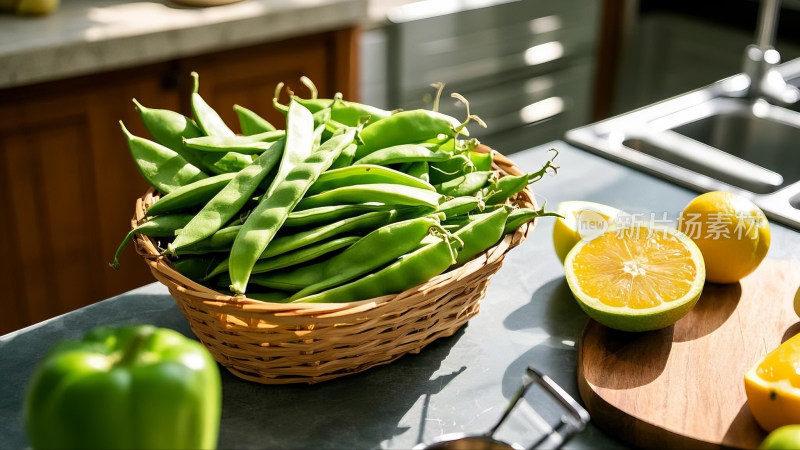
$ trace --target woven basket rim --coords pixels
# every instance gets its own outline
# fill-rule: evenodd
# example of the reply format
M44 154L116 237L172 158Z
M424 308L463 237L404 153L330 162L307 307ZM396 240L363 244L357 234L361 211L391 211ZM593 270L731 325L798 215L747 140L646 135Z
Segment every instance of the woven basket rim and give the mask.
M463 265L432 278L426 282L408 289L402 292L364 300L342 303L275 303L262 301L243 296L228 295L191 280L174 269L168 259L158 251L155 239L139 234L134 238L136 250L146 261L150 268L171 281L176 289L191 296L207 305L224 310L243 311L283 316L311 316L315 318L332 317L340 317L367 312L412 295L434 289L444 284L461 280L473 274L488 265L503 259L509 250L521 244L532 232L539 218L535 218L521 226L512 233L506 234L501 241ZM493 158L492 169L498 171L503 175L519 175L523 173L517 166L502 154L482 144L475 149L478 151L491 153ZM135 214L131 221L131 226L135 227L146 218L146 210L158 198L154 188L150 187L144 195L137 199ZM529 207L536 207L534 193L527 187L515 196L516 203Z

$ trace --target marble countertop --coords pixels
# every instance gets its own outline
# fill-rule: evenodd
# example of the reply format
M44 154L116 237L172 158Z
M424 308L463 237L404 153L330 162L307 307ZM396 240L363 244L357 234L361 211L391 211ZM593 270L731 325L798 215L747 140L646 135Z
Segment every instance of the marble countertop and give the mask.
M409 449L449 433L482 433L492 428L521 383L525 368L531 365L550 377L578 400L577 370L578 340L588 319L572 297L552 244L553 219L541 219L530 237L508 254L501 269L492 278L479 314L453 336L439 339L414 355L407 355L390 364L314 385L261 385L240 379L223 369L223 406L219 448L250 448L323 449L362 448ZM55 341L76 338L99 324L114 326L131 323L148 323L193 335L185 319L164 285L155 283L0 337L0 447L21 448L27 446L22 419L23 395L34 367ZM588 200L611 205L631 213L664 212L673 219L697 193L607 160L558 140L509 156L524 172L538 170L547 158L550 147L558 150L558 175L545 177L532 186L538 202L554 206L564 200ZM797 261L800 234L773 222L771 247L767 258ZM566 445L570 449L627 448L626 444L592 424ZM511 427L505 440L521 436ZM524 427L526 437L537 437Z
M174 58L271 41L361 24L365 20L369 5L368 0L245 0L230 4L210 7L183 6L170 0L67 0L61 2L59 9L46 17L19 17L12 15L0 15L0 89L167 60Z

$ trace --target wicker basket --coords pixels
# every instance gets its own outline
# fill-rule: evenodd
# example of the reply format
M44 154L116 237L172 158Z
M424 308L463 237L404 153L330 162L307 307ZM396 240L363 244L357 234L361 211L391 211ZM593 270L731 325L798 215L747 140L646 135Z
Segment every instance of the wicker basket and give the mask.
M530 222L502 239L497 245L460 267L433 278L427 282L398 294L344 304L277 304L225 295L194 282L177 272L165 258L160 256L154 239L139 235L135 239L136 249L145 259L156 279L167 286L198 339L207 347L217 361L238 377L264 384L313 383L363 371L374 366L389 363L408 353L417 353L434 339L452 335L472 317L478 313L490 279L500 268L506 253L519 244L533 231L534 223ZM133 226L144 220L146 210L159 198L151 191L137 201ZM504 174L519 175L520 171L512 162L498 153L493 151L493 168ZM532 191L527 189L516 195L516 202L522 206L535 207ZM482 145L478 150L491 151Z

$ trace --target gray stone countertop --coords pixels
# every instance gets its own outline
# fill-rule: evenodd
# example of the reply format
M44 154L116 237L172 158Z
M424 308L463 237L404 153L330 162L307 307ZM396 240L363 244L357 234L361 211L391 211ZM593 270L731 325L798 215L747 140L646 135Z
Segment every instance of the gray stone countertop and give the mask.
M437 340L415 355L406 355L392 363L315 385L269 386L241 380L223 369L223 407L219 448L356 449L380 448L407 449L449 433L484 433L493 426L520 385L526 367L532 366L550 377L578 400L576 343L588 319L572 297L551 241L553 219L545 218L539 221L530 237L507 255L502 268L492 279L479 314L453 336ZM56 340L77 338L94 326L145 323L171 328L192 337L190 328L164 286L154 283L0 338L0 447L19 448L26 445L22 419L23 393L35 365ZM556 141L508 156L524 171L537 171L546 159L549 147L558 149L559 172L532 185L540 204L547 200L548 210L565 200L588 200L612 205L630 213L663 213L674 219L696 193L585 152L560 141ZM772 245L767 258L799 260L800 233L772 223ZM587 429L567 443L566 448L626 448L625 444L590 423ZM519 422L507 429L505 439L522 436Z
M276 40L361 24L368 12L368 0L245 0L225 5L205 7L183 6L170 0L62 0L59 9L45 17L20 17L12 15L0 15L0 89L167 60L173 58Z

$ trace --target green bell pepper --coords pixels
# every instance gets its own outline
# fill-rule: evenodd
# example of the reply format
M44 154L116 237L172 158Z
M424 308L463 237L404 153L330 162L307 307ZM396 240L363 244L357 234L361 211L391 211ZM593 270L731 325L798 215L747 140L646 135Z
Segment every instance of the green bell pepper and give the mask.
M64 341L55 346L38 365L30 381L24 407L25 427L32 448L158 448L216 448L221 414L221 380L217 364L203 345L175 331L147 325L133 325L119 328L99 327L90 331L79 341Z

